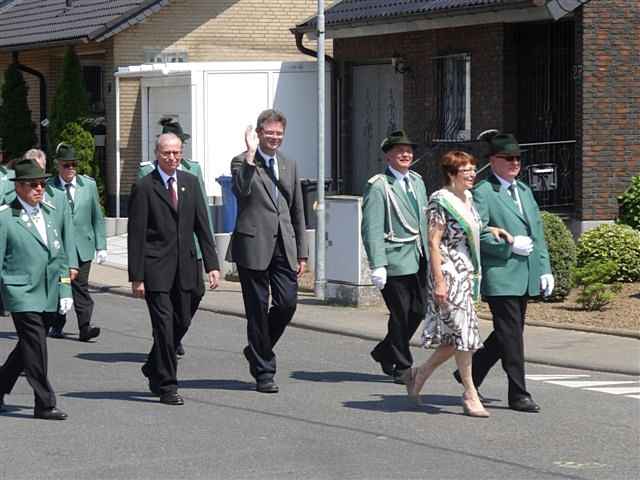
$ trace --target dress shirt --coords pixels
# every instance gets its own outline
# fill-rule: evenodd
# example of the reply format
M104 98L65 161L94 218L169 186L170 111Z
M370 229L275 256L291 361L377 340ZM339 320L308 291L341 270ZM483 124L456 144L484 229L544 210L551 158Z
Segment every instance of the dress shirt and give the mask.
M507 194L512 198L514 197L510 192L509 188L513 185L513 191L515 195L514 200L521 214L523 213L522 205L519 197L519 193L517 187L517 181L509 182L501 177L494 173L496 177L500 182L502 186L506 191Z
M66 187L67 183L69 183L71 186L69 190L72 199L75 200L75 193L77 188L77 184L76 177L75 175L71 181L71 182L66 182L63 178L59 176L59 180L61 185L62 185L66 193Z
M265 161L266 166L269 167L271 163L270 164L272 158L273 160L273 169L274 175L276 179L279 179L279 173L277 156L275 155L272 156L265 153L261 150L259 146L258 147L258 151L262 157Z
M24 201L18 196L17 197L24 210L30 219L34 224L42 240L47 244L47 235L45 221L43 213L42 213L40 204L32 206Z
M411 184L410 180L407 182L404 181L405 178L409 179L409 171L405 174L402 173L389 166L386 166L394 176L395 178L399 180L403 190L403 192L412 194L416 199L415 193ZM407 192L407 187L408 185L409 191Z
M167 175L158 165L157 169L163 181L165 187L168 191L169 186L168 185L168 180L170 177L174 179L173 186L177 198L179 199L178 190L179 192L177 178L177 174L175 173L171 176Z

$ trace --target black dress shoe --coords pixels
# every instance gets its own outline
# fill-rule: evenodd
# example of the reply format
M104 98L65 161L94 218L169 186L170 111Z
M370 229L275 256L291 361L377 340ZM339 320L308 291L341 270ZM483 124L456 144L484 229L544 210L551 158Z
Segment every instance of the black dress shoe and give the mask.
M164 404L171 405L184 405L184 401L182 397L176 392L171 392L167 393L160 394L160 402Z
M371 352L370 356L374 359L373 360L379 363L383 373L389 376L394 377L396 373L394 364L392 363L381 360L378 360L375 356L373 352Z
M49 331L49 337L54 338L64 338L63 328L61 327L51 327Z
M530 397L523 397L509 402L509 408L516 411L527 412L532 413L536 413L540 411L540 406Z
M256 391L262 393L278 393L279 389L278 385L271 379L266 379L264 380L258 380L256 386Z
M90 340L99 336L102 330L98 327L88 326L80 330L79 340L83 342L87 342Z
M151 393L155 395L161 395L160 386L157 381L154 380L149 370L148 366L145 364L140 368L143 374L148 380L148 386Z
M176 355L178 358L182 358L185 354L185 351L183 346L180 342L176 348Z
M462 382L460 374L458 370L453 371L453 376L457 383L462 384ZM479 398L482 403L486 402L487 400L479 391L476 387L476 390Z
M39 419L52 420L64 420L69 416L64 412L55 407L45 409L34 409L34 417Z

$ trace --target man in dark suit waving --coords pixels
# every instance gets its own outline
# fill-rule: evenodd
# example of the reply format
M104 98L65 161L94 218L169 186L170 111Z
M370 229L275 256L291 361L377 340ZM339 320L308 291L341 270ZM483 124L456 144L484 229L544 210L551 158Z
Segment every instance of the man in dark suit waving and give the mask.
M238 200L238 215L227 258L237 264L247 319L248 344L243 352L249 364L251 374L256 380L256 391L263 393L278 393L278 387L274 380L276 369L276 358L273 349L293 316L297 305L298 278L304 271L308 254L306 239L301 187L295 163L287 158L278 150L283 141L286 125L286 119L283 114L275 110L265 110L258 117L256 129L248 128L244 135L248 150L232 159L233 190ZM269 309L269 290L271 290L271 306Z
M128 270L134 296L145 298L149 309L155 342L141 371L149 380L149 387L152 393L159 394L161 403L180 405L184 403L177 391L177 361L175 349L190 325L192 298L197 292L199 271L193 235L197 237L211 289L218 287L219 275L218 258L208 221L206 209L197 177L178 170L182 149L182 142L174 133L159 135L156 145L157 168L150 174L138 180L132 191L129 206L128 237Z

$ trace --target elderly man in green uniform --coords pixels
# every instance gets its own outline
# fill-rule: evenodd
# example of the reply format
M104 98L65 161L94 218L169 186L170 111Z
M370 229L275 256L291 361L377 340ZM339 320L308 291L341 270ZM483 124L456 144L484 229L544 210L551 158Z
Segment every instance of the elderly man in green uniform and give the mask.
M521 169L519 145L514 136L493 131L483 138L489 142L489 157L492 174L474 187L473 198L484 225L502 228L508 231L514 239L512 244L497 239L489 233L483 234L480 239L482 271L481 292L488 304L492 313L494 330L484 342L484 346L473 355L473 382L478 388L494 364L500 359L508 378L508 401L510 409L527 412L537 412L541 409L526 389L525 378L523 333L528 298L541 295L548 296L553 292L554 284L539 208L529 187L516 179ZM458 381L459 376L457 371L453 373Z
M4 164L0 164L0 205L10 203L15 197L14 183L10 180L15 176L14 170ZM1 295L0 298L0 316L5 316L6 314Z
M72 306L69 272L66 255L60 235L63 225L63 218L54 214L55 206L43 200L47 174L34 160L22 159L15 166L15 184L16 198L10 204L0 207L0 269L2 281L2 293L7 309L11 312L18 336L18 343L0 369L0 409L4 404L4 396L11 392L19 376L23 371L35 394L34 417L50 420L63 420L68 416L56 407L56 398L47 376L46 314L57 310L65 314Z
M178 169L191 174L197 177L199 181L202 196L206 205L208 205L208 201L201 167L199 163L189 159L181 158ZM181 140L183 145L191 138L189 134L184 132L180 123L170 118L164 118L159 122L162 127L162 134L171 133L175 134ZM204 282L201 274L198 279L198 294L193 296L193 302L191 306L191 315L194 316L205 292ZM139 179L147 175L156 169L157 165L157 161L146 161L140 163L137 178ZM194 235L194 241L197 257L198 269L201 273L203 269L202 254L199 245ZM176 353L178 357L184 356L185 352L181 341L176 347ZM211 214L207 207L208 220L212 235L214 234L212 223Z
M425 186L420 175L410 170L413 159L413 149L415 145L402 130L391 133L381 144L387 165L385 173L376 175L369 179L363 200L363 221L361 229L362 238L372 272L371 277L375 286L380 289L390 313L387 336L371 351L372 358L381 365L383 372L393 377L395 383L404 383L413 361L409 344L411 338L425 315L426 301L426 281L428 248L425 210L428 200Z
M67 205L73 221L73 254L77 256L78 274L71 282L75 310L79 332L79 341L87 342L100 335L100 328L90 324L94 306L94 302L88 291L88 283L92 261L95 257L98 264L104 263L107 258L107 247L105 226L96 183L94 179L85 175L77 175L77 165L78 159L74 148L70 145L62 143L57 148L57 160L58 176L48 179L48 186L54 191L56 197L63 198ZM63 336L63 328L66 321L66 315L59 315L56 325L51 334L53 336Z

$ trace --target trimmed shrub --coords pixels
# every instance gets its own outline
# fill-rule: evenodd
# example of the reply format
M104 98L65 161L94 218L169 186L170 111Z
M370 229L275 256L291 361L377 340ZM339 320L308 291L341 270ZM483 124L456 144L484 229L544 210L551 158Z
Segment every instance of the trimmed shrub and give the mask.
M542 212L542 218L545 238L549 253L552 272L555 282L555 287L551 296L543 300L547 301L562 301L569 295L573 282L573 271L576 265L576 246L571 233L559 216L548 212Z
M640 280L640 231L634 229L627 225L617 224L603 224L584 233L580 238L577 245L577 267L583 267L592 262L612 260L618 266L611 280L623 282L634 282Z
M637 230L640 230L640 175L632 178L631 183L627 190L622 195L618 197L618 201L620 209L620 216L617 223L628 225Z
M618 266L614 261L602 261L600 260L591 262L580 268L576 268L574 273L577 286L582 287L577 300L585 310L601 310L612 301L621 289L620 283L611 283L616 273Z

